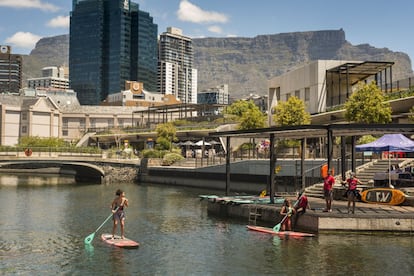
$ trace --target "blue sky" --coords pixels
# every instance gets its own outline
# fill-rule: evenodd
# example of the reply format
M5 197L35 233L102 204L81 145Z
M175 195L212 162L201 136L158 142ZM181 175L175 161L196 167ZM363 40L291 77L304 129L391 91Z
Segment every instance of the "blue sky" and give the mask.
M260 0L256 1L238 0L134 0L140 5L140 9L149 12L158 26L158 32L162 33L170 26L181 28L184 34L193 38L202 37L252 37L263 34L278 34L278 33L344 29L348 41L354 45L367 43L378 48L388 48L393 51L399 51L407 53L414 60L414 40L412 19L414 8L414 1L408 0L351 0L345 1L311 0ZM54 36L69 33L69 16L72 6L72 0L0 0L0 44L12 45L13 53L18 54L28 54L34 47L36 42L42 37Z

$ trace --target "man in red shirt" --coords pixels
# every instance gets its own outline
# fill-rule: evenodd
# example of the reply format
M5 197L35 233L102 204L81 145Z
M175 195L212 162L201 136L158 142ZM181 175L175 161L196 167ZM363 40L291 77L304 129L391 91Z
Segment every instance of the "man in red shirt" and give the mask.
M333 186L335 183L335 178L332 176L330 171L328 169L327 175L324 180L324 188L323 186L324 191L324 195L326 202L326 208L322 211L327 212L332 212L332 208L333 192Z

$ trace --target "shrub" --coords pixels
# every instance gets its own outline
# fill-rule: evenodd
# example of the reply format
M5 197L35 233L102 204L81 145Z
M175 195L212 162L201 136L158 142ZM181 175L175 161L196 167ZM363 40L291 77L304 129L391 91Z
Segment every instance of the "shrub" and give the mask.
M185 158L181 155L176 153L166 153L163 158L162 165L167 166L171 165L176 162L181 160Z
M145 158L161 158L162 153L160 151L153 149L145 149L141 151L142 157Z
M43 138L38 136L23 136L25 137L21 137L19 142L19 146L24 147L61 147L68 146L70 145L61 138L51 137L47 137Z

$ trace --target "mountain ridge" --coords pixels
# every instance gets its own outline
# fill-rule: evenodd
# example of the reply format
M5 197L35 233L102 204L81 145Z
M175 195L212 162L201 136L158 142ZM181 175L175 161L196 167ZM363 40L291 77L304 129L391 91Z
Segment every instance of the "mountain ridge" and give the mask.
M403 79L413 75L410 57L402 52L394 52L386 48L377 48L368 44L351 45L346 39L344 30L339 30L327 30L258 35L252 38L242 37L217 38L213 37L205 38L193 38L194 66L198 71L198 91L200 91L223 84L228 84L230 96L234 98L241 98L250 94L267 95L267 80L304 64L319 59L328 59L354 61L395 61L393 68L393 80ZM69 46L69 34L52 37L42 38L28 56L23 56L23 78L40 77L42 68L46 66L59 66L68 64Z

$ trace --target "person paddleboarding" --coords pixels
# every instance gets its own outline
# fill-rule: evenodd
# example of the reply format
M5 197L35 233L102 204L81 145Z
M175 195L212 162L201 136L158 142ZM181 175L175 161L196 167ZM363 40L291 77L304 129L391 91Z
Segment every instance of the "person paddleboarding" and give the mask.
M116 192L116 196L112 202L111 207L111 208L113 215L113 223L112 238L114 239L118 223L120 224L121 234L121 238L124 239L125 237L125 217L126 219L125 212L125 208L128 207L128 200L125 196L125 192L124 192L120 189L119 188Z

